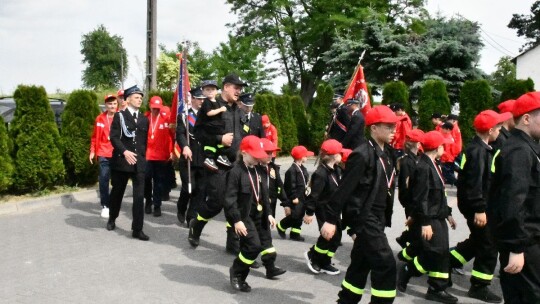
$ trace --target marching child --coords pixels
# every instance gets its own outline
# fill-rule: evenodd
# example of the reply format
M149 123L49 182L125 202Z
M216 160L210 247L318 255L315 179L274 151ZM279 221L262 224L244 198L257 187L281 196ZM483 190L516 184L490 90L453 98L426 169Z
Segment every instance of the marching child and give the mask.
M305 207L304 205L309 175L307 170L303 165L308 156L314 156L313 152L307 150L307 148L303 146L295 146L291 151L291 156L293 157L294 161L290 168L286 171L284 185L286 196L289 198L287 203L282 202L286 217L281 220L277 226L277 231L281 238L286 239L286 230L291 227L290 238L291 240L300 241L304 241L304 237L300 235L302 222L305 211Z
M333 139L329 139L322 143L319 156L320 158L320 164L316 170L312 175L310 184L311 192L306 199L306 214L304 217L304 224L311 224L314 214L316 215L319 231L326 219L326 205L338 187L342 174L341 169L338 165L341 161L341 154L343 151L343 147L341 143ZM337 222L336 233L329 241L319 235L317 242L310 250L305 252L305 258L309 269L315 274L324 273L335 275L339 274L340 270L331 265L331 260L340 244L342 235L341 222Z
M267 185L269 190L269 194L271 214L275 217L275 213L277 201L278 197L282 203L286 203L288 200L284 190L283 182L280 175L280 166L273 162L274 156L276 152L281 150L270 140L266 138L262 138L261 141L263 144L263 148L269 155L269 159L265 162L261 164L262 170L266 172L266 176L268 177Z

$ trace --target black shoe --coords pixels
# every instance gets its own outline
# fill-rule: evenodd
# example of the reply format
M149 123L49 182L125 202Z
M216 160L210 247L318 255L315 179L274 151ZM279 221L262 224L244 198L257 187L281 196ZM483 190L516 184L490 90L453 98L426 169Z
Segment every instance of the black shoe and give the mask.
M295 233L296 234L290 234L290 239L295 241L304 242L305 240L305 238L299 234Z
M183 224L186 222L186 218L185 215L184 215L179 212L177 213L177 217L180 223Z
M402 247L400 248L403 248L407 247L407 243L406 241L401 238L403 237L398 237L395 239L397 243Z
M285 273L286 273L286 270L280 268L275 266L274 266L266 269L266 278L268 279L272 279L276 277Z
M286 239L286 231L282 231L279 227L276 227L278 234L282 239Z
M425 297L425 299L434 301L442 303L446 303L451 304L456 303L458 302L458 298L448 293L446 290L436 291L430 287L429 287Z
M218 168L214 160L209 158L206 158L203 163L205 167L211 171L218 171Z
M195 220L197 219L192 219L189 223L189 229L188 240L191 246L196 248L199 244L199 237L196 236L194 232L194 228Z
M132 235L133 237L143 241L148 241L149 239L150 238L146 235L144 233L141 229L140 231L133 231Z
M219 155L217 159L217 161L218 163L228 167L232 167L232 164L227 157L223 155Z
M333 266L334 265L329 264L328 265L322 266L320 268L320 272L325 273L331 275L336 275L340 274L340 270Z
M411 276L410 275L408 272L407 265L402 265L404 266L399 269L398 274L397 289L401 292L405 292L407 288L407 286Z
M250 266L251 269L257 269L261 267L261 264L259 263L255 260Z
M147 214L151 214L152 212L152 202L151 202L147 200L145 204L145 213Z
M235 275L232 268L230 268L230 283L233 289L237 291L247 292L251 292L251 287L243 280L241 275Z
M162 201L169 201L170 199L170 193L167 192L163 194L162 195L161 197Z
M153 216L156 217L160 217L162 215L161 210L161 208L159 207L154 207Z
M473 286L475 285L471 286L468 292L468 296L472 298L478 299L485 302L490 303L500 303L502 302L502 298L494 294L488 287L489 286Z
M318 274L321 272L321 268L318 264L314 263L311 254L311 250L310 252L309 250L304 253L305 261L306 259L306 264L311 272Z
M111 231L115 229L115 221L113 220L108 220L106 228L109 231Z

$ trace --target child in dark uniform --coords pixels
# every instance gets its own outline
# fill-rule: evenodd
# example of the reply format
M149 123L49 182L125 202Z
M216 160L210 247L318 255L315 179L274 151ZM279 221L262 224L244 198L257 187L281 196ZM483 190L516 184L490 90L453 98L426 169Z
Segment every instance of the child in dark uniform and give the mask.
M277 201L278 197L282 203L287 203L288 201L287 197L284 190L283 182L280 175L280 166L276 164L273 160L275 158L276 152L280 150L273 142L266 138L261 138L261 142L263 143L263 149L268 153L272 155L268 161L264 163L261 163L261 166L266 173L268 179L267 183L269 191L270 206L271 210L271 214L275 217L275 213Z

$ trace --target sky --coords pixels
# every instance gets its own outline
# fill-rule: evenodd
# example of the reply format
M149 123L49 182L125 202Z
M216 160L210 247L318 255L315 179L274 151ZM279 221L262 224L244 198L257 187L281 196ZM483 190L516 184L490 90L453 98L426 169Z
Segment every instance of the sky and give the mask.
M142 86L144 71L146 19L146 1L138 0L78 0L74 1L56 0L39 1L31 0L0 0L0 96L11 95L19 84L43 85L48 93L69 92L82 87L81 75L85 67L82 62L81 48L80 44L82 35L94 30L101 24L105 25L110 34L121 36L128 54L129 70L125 83L126 87L137 84ZM506 27L514 13L529 14L533 0L504 1L500 0L427 0L427 10L433 14L438 13L448 17L460 15L470 20L479 22L482 29L481 34L485 45L479 65L485 72L490 73L495 70L495 65L503 55L516 56L524 42L514 31ZM225 24L235 22L236 16L230 12L230 6L223 0L190 0L172 1L157 2L157 43L166 45L170 49L174 48L177 42L188 39L199 42L202 49L209 52L227 40L228 29ZM272 87L273 91L278 91L285 78L278 77Z

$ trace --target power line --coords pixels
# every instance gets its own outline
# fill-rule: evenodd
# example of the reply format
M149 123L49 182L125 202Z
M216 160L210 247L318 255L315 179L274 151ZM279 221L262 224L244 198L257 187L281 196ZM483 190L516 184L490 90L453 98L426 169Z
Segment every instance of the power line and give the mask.
M498 47L492 43L487 39L483 36L482 35L482 40L487 43L494 49L500 53L506 56L515 57L515 56L502 50Z
M500 44L494 39L481 27L480 26L481 31L496 44L502 48L502 49L511 54L512 54L514 53L510 51ZM514 57L515 57L515 55L511 55Z

